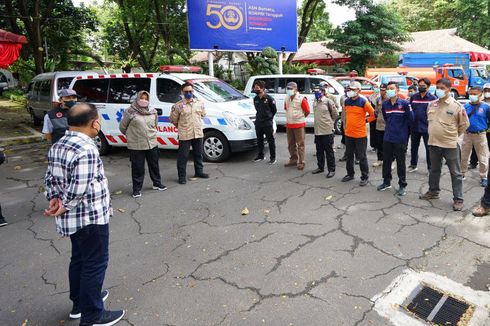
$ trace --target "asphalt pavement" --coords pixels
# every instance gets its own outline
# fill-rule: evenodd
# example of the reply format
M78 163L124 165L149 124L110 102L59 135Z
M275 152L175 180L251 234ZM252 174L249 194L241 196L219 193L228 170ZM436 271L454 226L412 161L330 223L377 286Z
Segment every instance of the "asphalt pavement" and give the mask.
M408 194L400 198L395 195L397 178L394 174L393 188L381 193L375 190L381 182L381 168L371 168L370 183L367 187L359 187L359 169L356 165L356 180L346 183L339 182L345 174L345 163L338 163L337 175L332 179L310 173L316 166L312 133L306 136L306 170L282 167L288 158L285 132L277 134L278 164L270 166L265 162L252 163L255 153L243 153L222 164L206 164L205 169L212 177L208 180L189 181L185 186L177 184L176 152L161 151L160 168L168 190L164 192L153 191L147 175L142 198L132 199L128 151L119 148L103 159L113 199L114 215L110 224L110 259L105 285L111 293L106 303L108 309L126 309L127 314L121 325L391 325L374 310L374 298L405 270L426 271L443 276L479 291L488 292L490 272L490 217L476 218L471 215L471 209L483 194L476 169L468 173L465 183L465 212L453 212L450 178L446 167L442 179L441 199L430 202L419 200L419 194L426 191L428 179L422 146L418 172L408 174ZM9 225L0 229L0 325L79 325L67 319L70 308L67 269L70 257L70 241L56 233L53 219L41 215L47 204L43 192L43 178L46 167L46 144L18 145L10 150L8 163L0 166L0 201ZM376 153L368 152L370 163L374 162ZM339 159L344 150L337 150L336 155ZM191 161L187 173L193 174ZM240 214L245 207L249 215Z

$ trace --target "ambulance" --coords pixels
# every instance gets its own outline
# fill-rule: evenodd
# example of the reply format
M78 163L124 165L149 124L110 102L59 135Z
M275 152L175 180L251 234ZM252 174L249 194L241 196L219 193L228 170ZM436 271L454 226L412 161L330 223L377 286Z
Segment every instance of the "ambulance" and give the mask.
M137 92L144 90L150 92L150 106L158 111L159 119L157 140L161 149L178 149L178 136L177 129L169 120L172 105L181 100L181 85L188 82L193 84L195 96L204 103L207 115L203 119L204 139L203 153L205 160L212 162L221 162L227 160L231 153L240 152L254 149L257 144L254 123L256 113L252 100L228 84L216 78L207 75L199 74L201 67L167 66L160 66L161 73L104 74L82 75L75 77L70 86L80 96L79 101L91 103L98 108L101 119L101 131L96 140L101 155L107 154L111 147L127 147L127 139L119 130L119 125L124 111L136 97Z

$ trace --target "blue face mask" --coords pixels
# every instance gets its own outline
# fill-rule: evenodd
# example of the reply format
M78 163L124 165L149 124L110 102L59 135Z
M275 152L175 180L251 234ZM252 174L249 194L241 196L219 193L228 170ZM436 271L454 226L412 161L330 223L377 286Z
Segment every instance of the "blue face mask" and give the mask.
M386 89L386 93L389 98L391 98L395 96L396 96L397 91L392 89L388 89L387 91Z
M193 98L193 93L191 92L185 92L184 94L184 98L189 100Z
M436 89L435 94L438 98L444 98L446 96L446 92L444 90L440 89Z
M469 95L469 99L471 103L478 103L480 98L480 96L478 95Z
M295 95L295 91L292 89L287 89L287 95L291 97Z
M317 100L321 99L323 94L320 92L315 92L315 96L316 100Z

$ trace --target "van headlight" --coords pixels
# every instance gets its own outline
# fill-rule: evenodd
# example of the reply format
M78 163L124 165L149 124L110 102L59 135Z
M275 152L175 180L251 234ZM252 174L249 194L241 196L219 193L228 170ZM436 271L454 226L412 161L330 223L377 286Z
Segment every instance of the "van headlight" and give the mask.
M251 128L249 124L242 118L230 112L227 111L222 113L225 118L230 124L232 126L237 129L242 130L250 130Z

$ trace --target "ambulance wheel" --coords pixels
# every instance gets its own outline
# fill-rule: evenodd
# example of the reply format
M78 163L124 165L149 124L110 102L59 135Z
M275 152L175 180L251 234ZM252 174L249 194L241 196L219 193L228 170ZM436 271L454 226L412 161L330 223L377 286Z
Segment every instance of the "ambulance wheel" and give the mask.
M94 138L94 141L99 151L100 156L101 155L105 155L108 154L111 148L111 147L108 143L103 133L102 132L98 132L100 133Z
M230 155L230 149L229 144L225 136L219 132L215 131L208 131L204 133L203 146L203 155L205 160L209 162L222 162L228 159Z
M336 135L341 135L342 133L342 122L341 117L339 117L335 120L334 127L334 131Z

